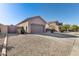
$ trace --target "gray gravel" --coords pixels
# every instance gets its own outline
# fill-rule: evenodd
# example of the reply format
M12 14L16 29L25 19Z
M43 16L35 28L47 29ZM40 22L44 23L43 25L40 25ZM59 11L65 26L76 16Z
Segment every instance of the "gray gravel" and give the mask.
M36 36L33 34L26 34L24 35L9 35L8 44L8 51L7 52L8 56L66 56L70 55L73 48L73 44L74 40L68 40L66 41L65 37L64 40L60 38L58 38L52 37L52 39L48 38L50 39L38 36ZM60 40L57 40L58 39Z

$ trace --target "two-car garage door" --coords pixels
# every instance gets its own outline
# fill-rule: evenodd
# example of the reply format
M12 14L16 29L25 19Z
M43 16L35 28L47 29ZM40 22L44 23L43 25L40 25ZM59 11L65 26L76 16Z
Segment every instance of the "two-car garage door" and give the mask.
M32 23L31 28L32 33L43 33L44 31L44 26L42 25L33 24Z

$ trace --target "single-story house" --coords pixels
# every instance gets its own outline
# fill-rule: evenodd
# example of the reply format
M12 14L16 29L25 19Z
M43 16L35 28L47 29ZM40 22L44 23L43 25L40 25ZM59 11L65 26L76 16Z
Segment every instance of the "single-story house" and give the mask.
M21 32L21 28L19 27L23 27L26 33L41 33L45 32L45 26L47 22L42 18L39 16L36 16L28 18L21 22L16 25L19 29L17 30L20 32Z

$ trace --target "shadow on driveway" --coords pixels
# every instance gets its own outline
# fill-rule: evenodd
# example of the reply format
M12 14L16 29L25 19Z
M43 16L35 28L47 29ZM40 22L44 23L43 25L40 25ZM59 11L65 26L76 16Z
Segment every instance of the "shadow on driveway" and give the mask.
M40 33L39 35L51 36L53 37L62 38L79 38L79 36L72 35L68 34L60 33Z
M58 42L59 44L58 48L56 48L57 44L55 45L55 48L53 47L55 49L55 51L51 50L51 52L53 52L52 56L70 56L74 46L74 47L75 43L76 40L74 39L74 41L71 41L72 43L69 44L68 42L70 42L69 40L68 42L65 41L63 41L63 43L61 42L60 43ZM45 36L57 37L57 38L79 38L79 36L71 35L70 34L64 34L64 33L41 33L37 35L44 35ZM54 52L56 53L54 54ZM51 46L52 47L53 45ZM66 45L66 44L68 44ZM58 51L60 51L58 52ZM63 44L64 43L64 44ZM61 46L60 46L61 45ZM64 46L63 45L64 45ZM62 46L63 46L63 47ZM57 52L57 53L56 52Z

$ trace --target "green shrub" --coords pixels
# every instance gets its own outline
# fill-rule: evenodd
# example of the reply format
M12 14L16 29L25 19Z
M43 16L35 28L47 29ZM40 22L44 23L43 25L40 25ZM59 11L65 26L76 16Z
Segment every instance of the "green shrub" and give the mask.
M73 31L78 31L79 29L79 27L77 25L73 25L69 28Z
M21 32L21 34L24 34L25 32L24 27L22 27Z
M64 26L63 26L61 26L60 31L61 32L67 31L66 30Z

